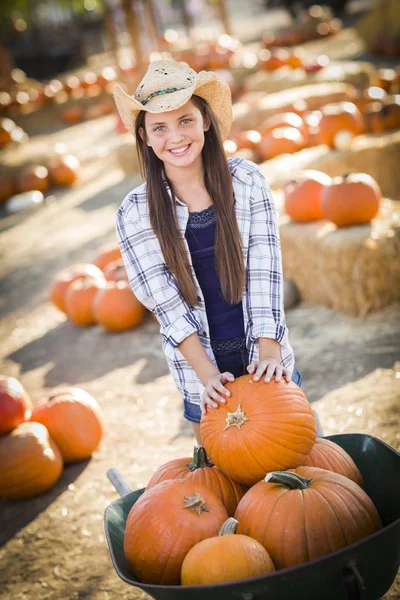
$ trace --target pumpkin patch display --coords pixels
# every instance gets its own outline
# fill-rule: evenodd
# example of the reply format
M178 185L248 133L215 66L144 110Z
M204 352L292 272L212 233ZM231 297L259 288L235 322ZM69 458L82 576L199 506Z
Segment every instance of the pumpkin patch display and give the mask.
M179 585L181 581L181 570L184 559L191 548L204 539L217 535L229 515L217 495L206 487L185 479L175 479L161 482L145 492L132 507L127 518L124 539L124 553L129 564L140 582L164 585Z
M162 481L170 479L187 479L194 483L204 485L216 493L225 507L229 516L233 516L239 501L247 491L246 487L229 478L220 470L208 462L206 452L203 447L194 447L193 459L187 458L175 459L161 466L154 474L150 480L146 488L147 490Z
M25 421L28 421L31 415L32 404L29 396L19 381L13 377L8 377L0 375L0 436L12 430Z
M76 263L58 273L49 290L49 298L54 305L60 310L65 313L67 312L66 305L66 294L71 284L78 279L86 277L94 278L103 280L104 276L101 270L96 266L90 263Z
M106 287L98 291L94 299L93 306L93 312L96 323L110 331L123 331L139 325L142 323L146 315L146 309L142 303L136 298L132 291L128 282L123 280L116 281L108 281Z
M40 423L23 422L10 433L0 438L0 497L11 499L27 498L43 493L54 485L61 475L63 467L63 462L61 454L56 444L50 436L46 427Z
M95 324L95 319L93 311L93 305L94 299L98 291L106 287L107 283L106 278L100 278L82 277L71 283L65 297L65 302L66 312L71 321L78 326L89 326Z
M380 188L377 183L370 175L363 173L355 173L333 178L331 184L324 187L321 193L321 202L323 217L335 223L337 227L343 227L367 223L376 217L379 211L381 196Z
M331 183L331 178L326 174L322 172L313 170L306 170L301 172L284 186L284 201L285 211L294 221L301 222L308 222L322 219L323 217L321 202L321 193L323 188Z
M301 389L294 382L278 381L274 380L268 384L261 380L257 382L249 375L244 375L225 385L231 394L224 405L219 405L217 409L209 408L199 424L204 447L218 469L234 480L249 486L259 482L270 470L293 468L305 463L316 439L316 424L312 409Z
M236 532L252 537L261 543L270 555L277 569L285 568L316 559L356 542L380 529L382 525L379 515L371 499L357 484L345 477L327 470L304 466L296 469L268 473L264 479L252 487L245 495L239 504L234 518L240 522Z
M230 518L225 522L217 536L209 538L200 542L191 548L185 558L182 565L181 580L182 585L199 585L219 583L263 575L275 571L275 567L269 554L259 542L246 535L235 534L238 524L237 520ZM207 568L198 568L202 565L207 565Z
M350 479L363 488L364 486L362 475L351 457L342 447L328 439L322 438L317 438L305 465L325 469L342 475Z

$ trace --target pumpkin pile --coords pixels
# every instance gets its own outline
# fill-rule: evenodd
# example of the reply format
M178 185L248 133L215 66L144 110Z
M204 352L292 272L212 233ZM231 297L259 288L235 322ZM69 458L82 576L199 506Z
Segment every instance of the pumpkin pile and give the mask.
M19 381L12 377L0 376L0 497L8 499L28 498L45 492L55 484L61 475L64 465L89 458L98 447L103 436L103 419L99 405L91 395L79 388L65 388L56 390L33 409L31 399Z
M123 331L140 325L144 321L147 310L135 296L131 289L119 248L115 244L101 249L95 258L93 263L79 263L71 265L57 274L49 290L49 299L60 311L64 312L75 325L84 327L97 324L109 331L116 332Z
M124 537L124 552L131 569L140 582L165 585L193 585L218 583L258 576L319 558L368 536L382 527L381 520L373 503L363 489L363 479L352 458L339 446L328 440L316 438L316 426L313 412L302 390L294 382L274 381L267 385L262 381L255 382L251 376L245 375L226 385L231 394L218 409L209 408L199 424L204 447L195 447L193 458L175 459L161 466L154 474L143 493L132 507L128 515Z
M324 173L313 170L305 170L284 186L284 200L285 212L293 220L299 222L308 222L323 219L333 222L338 228L368 223L377 216L380 207L381 197L380 189L377 183L370 175L363 173L346 174L341 177L336 177L332 179Z

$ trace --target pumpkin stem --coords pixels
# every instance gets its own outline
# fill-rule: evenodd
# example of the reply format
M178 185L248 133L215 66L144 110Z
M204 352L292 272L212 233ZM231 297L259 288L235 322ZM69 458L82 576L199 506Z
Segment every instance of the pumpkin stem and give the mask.
M236 426L240 430L241 426L247 421L249 421L250 420L246 417L246 413L242 411L242 408L240 403L235 413L227 413L227 417L225 420L227 424L225 428L224 427L224 431L228 429L228 428L232 426Z
M206 450L201 446L195 446L194 449L193 458L191 463L186 465L189 469L192 472L200 468L210 467L214 466L208 461L207 456Z
M297 489L304 489L308 488L308 486L312 479L302 477L294 473L290 473L286 471L275 471L267 474L264 481L268 482L281 484L287 486L292 490Z
M220 530L218 536L221 536L235 533L237 528L239 524L239 521L231 517L225 521Z
M183 507L184 509L187 508L191 509L199 515L203 512L210 512L208 508L205 505L205 500L197 492L192 496L184 496L185 503Z

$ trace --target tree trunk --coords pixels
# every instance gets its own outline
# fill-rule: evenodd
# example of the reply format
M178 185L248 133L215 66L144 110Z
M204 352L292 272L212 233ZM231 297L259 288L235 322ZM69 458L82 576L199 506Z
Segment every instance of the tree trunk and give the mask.
M118 43L117 34L113 17L113 9L109 4L105 2L104 5L104 23L105 29L110 45L113 61L117 66L119 65L118 54Z
M128 31L132 41L132 45L134 49L135 53L136 61L136 66L140 73L144 69L144 65L145 59L141 43L138 23L137 16L134 5L136 4L136 0L122 0L122 5L126 18L127 25Z
M159 24L156 17L155 9L153 4L153 0L145 0L143 1L146 19L150 26L151 36L153 41L152 45L154 50L158 51L160 47L160 43L161 33L159 28Z

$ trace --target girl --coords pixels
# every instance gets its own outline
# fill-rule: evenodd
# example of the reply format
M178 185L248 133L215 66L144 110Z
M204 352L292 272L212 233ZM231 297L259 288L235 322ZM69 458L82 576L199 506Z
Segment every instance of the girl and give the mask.
M268 384L274 376L277 381L283 377L300 385L301 377L294 365L293 351L289 343L283 307L283 284L279 234L274 206L267 183L255 163L238 158L226 160L223 145L232 123L231 95L228 84L215 73L202 71L198 74L186 65L166 60L151 63L134 96L130 96L115 85L115 101L126 127L135 135L144 183L125 197L117 213L117 236L132 290L140 301L158 317L163 347L169 368L184 402L184 417L191 422L197 443L201 444L199 421L208 407L217 408L230 394L224 384L248 373Z

